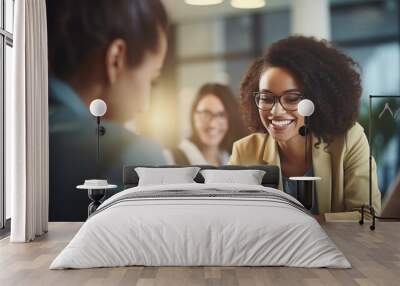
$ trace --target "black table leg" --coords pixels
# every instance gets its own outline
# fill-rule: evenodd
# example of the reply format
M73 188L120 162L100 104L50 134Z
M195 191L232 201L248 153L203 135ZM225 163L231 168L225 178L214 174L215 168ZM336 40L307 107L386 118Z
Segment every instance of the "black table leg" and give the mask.
M95 212L102 202L103 198L104 200L106 190L104 189L89 189L88 192L89 199L92 201L89 205L88 208L88 217L94 212Z
M312 206L313 199L314 181L310 180L306 180L302 181L297 181L297 199L303 204L306 209L311 210Z

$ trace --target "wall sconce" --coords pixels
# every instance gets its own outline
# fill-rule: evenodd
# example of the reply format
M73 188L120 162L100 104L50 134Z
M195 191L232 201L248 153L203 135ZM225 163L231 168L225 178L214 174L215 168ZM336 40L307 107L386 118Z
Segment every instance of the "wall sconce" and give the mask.
M311 100L307 99L304 99L299 102L298 107L298 113L304 117L304 126L302 126L299 130L300 135L305 136L305 157L306 163L308 166L308 138L308 134L310 134L309 125L309 117L313 114L315 109L314 104Z
M105 133L105 128L102 126L100 126L101 117L105 114L107 110L107 106L105 102L103 100L99 99L94 99L90 104L90 111L92 115L96 117L97 121L97 127L96 131L97 137L97 163L99 163L99 154L100 150L99 137L104 135Z

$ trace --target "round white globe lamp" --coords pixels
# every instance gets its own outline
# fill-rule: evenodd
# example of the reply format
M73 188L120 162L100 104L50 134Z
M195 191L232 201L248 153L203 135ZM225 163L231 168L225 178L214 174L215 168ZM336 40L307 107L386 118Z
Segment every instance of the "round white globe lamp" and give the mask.
M300 101L298 105L298 110L299 114L305 117L307 116L311 116L314 112L315 109L314 104L311 100L307 99L304 99Z

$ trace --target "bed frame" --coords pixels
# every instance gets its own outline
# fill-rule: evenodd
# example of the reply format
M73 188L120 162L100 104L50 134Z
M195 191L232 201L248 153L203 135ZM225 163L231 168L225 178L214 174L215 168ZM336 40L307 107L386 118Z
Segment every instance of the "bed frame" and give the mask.
M262 185L267 187L278 188L280 176L279 167L272 165L256 165L248 166L230 165L226 165L217 167L210 165L190 165L193 166L199 167L202 169L210 169L233 170L243 170L254 169L267 171L262 180ZM165 165L161 166L137 165L128 165L123 167L123 181L124 189L138 186L139 177L135 170L136 166L137 167L167 168L165 167L171 168L186 167L190 166ZM200 173L193 179L198 183L204 183L204 179Z

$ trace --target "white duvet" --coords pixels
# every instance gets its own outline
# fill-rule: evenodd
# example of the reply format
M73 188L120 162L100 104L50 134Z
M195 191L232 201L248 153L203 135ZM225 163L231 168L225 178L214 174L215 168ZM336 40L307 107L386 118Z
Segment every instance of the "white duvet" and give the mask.
M216 197L208 197L156 198L124 201L113 203L120 198L135 192L179 190L205 191L211 189L220 191L261 190L298 203L295 199L278 190L261 186L222 184L180 184L139 187L128 189L111 197L100 206L99 210L103 209L85 222L72 240L50 265L50 269L108 267L133 265L160 266L278 266L350 268L350 264L342 253L330 239L314 218L295 207L277 201L254 198Z

